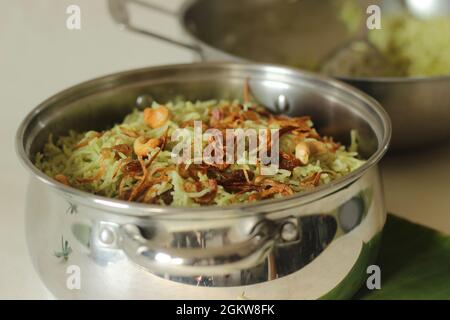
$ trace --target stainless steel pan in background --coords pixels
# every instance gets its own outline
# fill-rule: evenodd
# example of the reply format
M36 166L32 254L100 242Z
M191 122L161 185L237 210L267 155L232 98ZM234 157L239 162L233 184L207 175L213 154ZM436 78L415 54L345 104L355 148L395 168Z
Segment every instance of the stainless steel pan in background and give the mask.
M119 23L129 29L194 50L207 60L255 61L282 64L303 68L307 65L316 63L350 40L351 36L333 5L337 0L201 0L187 1L179 13L172 13L143 1L127 0L110 0L109 6L112 17ZM363 78L345 77L339 78L361 89L378 100L390 115L393 123L393 149L400 150L424 147L441 142L450 137L450 75L438 77L378 78ZM186 33L187 43L161 36L162 31L156 25L154 33L135 26L128 15L128 6L131 2L175 16ZM420 16L446 13L450 13L450 0L435 0L427 1L427 6L421 5L419 1L404 0L369 1L380 4L384 16L394 12L407 11ZM344 0L360 2L361 0Z

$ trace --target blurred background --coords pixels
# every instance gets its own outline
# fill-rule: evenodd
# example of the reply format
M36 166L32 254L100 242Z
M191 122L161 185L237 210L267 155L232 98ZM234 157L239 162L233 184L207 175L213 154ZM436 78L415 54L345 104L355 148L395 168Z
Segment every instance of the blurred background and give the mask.
M42 101L57 92L85 80L119 71L147 66L198 61L199 57L193 52L150 37L122 30L109 15L107 0L18 0L12 1L0 0L0 81L2 98L0 136L3 153L0 162L2 168L0 238L0 298L51 298L33 269L26 250L23 215L28 175L21 167L14 152L14 136L20 122L29 111ZM434 146L428 146L390 153L381 163L385 188L388 211L407 219L450 234L450 143L445 139ZM186 40L187 36L177 21L168 15L157 11L144 10L138 5L130 5L130 12L138 25L173 38ZM67 15L66 10L69 5L78 5L81 10L81 30L69 30L66 26ZM184 0L145 0L171 11L175 11L183 4ZM422 128L417 128L417 136L421 135Z

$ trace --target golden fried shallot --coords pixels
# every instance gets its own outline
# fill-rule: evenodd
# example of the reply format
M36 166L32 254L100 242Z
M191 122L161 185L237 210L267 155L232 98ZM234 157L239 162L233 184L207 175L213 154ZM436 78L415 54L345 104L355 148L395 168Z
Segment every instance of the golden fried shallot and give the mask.
M204 195L200 197L192 198L194 202L204 205L210 204L215 198L218 188L217 183L216 181L212 179L207 179L209 180L201 182L199 181L193 181L195 182L186 181L184 184L184 190L189 193L198 192L199 192L207 188L210 190L209 192Z
M117 153L120 153L126 156L130 156L132 151L132 148L127 144L119 144L112 147L111 150ZM118 157L117 159L119 159Z
M143 159L140 157L139 156L138 160L142 169L143 174L138 183L133 188L130 195L129 196L128 201L132 201L135 200L136 197L140 195L145 184L145 181L147 177L148 171L145 164Z
M158 147L163 143L162 139L156 138L148 139L142 136L136 139L135 140L133 146L134 153L138 156L143 157L147 157L150 152Z
M249 197L249 201L253 202L253 201L265 199L270 198L278 194L285 196L295 194L291 187L287 185L262 176L255 177L255 184L262 186L263 188L262 190L252 194Z
M59 182L65 185L70 186L69 180L68 179L65 175L61 174L58 174L54 176L54 179Z
M279 164L279 168L282 169L291 171L295 168L302 165L303 164L301 160L300 160L295 156L291 154L280 151Z
M119 127L119 130L125 135L132 138L136 138L139 137L139 133L135 131L122 127Z
M137 160L131 160L131 159L121 166L121 170L124 175L127 176L134 177L142 175L143 171L142 172L142 167L139 161Z
M308 177L302 180L300 184L302 187L307 188L312 188L318 186L320 183L321 176L324 174L330 174L330 172L326 171L322 171L320 172L316 172L312 174Z

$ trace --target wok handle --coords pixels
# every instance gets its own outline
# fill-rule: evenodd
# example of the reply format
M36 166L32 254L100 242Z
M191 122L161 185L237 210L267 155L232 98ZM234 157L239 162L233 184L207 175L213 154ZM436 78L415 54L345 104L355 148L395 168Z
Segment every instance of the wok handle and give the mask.
M238 271L246 270L261 264L266 258L277 241L276 232L270 228L260 227L256 227L249 238L243 242L228 244L220 247L206 248L200 247L188 248L162 247L156 243L143 237L139 229L136 225L128 224L120 226L120 247L131 260L137 264L157 274L165 274L177 276L223 275Z
M130 31L138 33L155 38L180 47L193 51L199 55L201 60L205 60L203 52L198 45L186 43L173 39L145 29L140 28L132 24L129 13L128 7L128 3L133 3L138 4L148 9L158 11L168 15L175 16L176 14L168 10L146 2L138 0L108 0L108 5L109 11L114 21L122 27Z

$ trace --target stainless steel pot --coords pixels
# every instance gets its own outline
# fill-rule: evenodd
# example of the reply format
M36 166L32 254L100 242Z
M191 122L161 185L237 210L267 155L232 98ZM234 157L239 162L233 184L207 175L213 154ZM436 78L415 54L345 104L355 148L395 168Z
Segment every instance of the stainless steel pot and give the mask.
M28 115L19 128L17 136L17 150L21 160L32 175L26 201L26 226L28 247L35 267L46 286L59 298L216 299L235 299L243 295L251 299L284 299L347 298L354 294L366 277L366 267L375 257L386 215L377 164L387 149L391 131L388 117L376 101L355 89L339 82L315 75L275 66L214 63L207 63L142 69L110 75L80 84L55 95L42 103ZM367 163L347 176L312 191L281 199L224 207L180 208L146 205L105 198L67 187L46 176L33 165L34 154L42 148L50 133L57 136L70 130L102 129L121 119L136 106L136 102L151 98L164 102L180 95L187 99L240 98L245 80L250 78L250 87L255 97L275 112L280 112L280 100L284 101L284 113L292 115L310 114L320 131L347 142L350 129L358 129L360 136L360 153L368 159Z
M368 4L379 4L382 10L382 18L392 13L407 12L421 16L430 16L450 13L450 0L429 0L426 5L421 5L419 1L401 0L296 0L187 0L178 14L165 10L161 11L177 18L189 41L185 43L162 36L160 29L153 32L137 27L131 20L128 14L127 3L137 3L144 7L161 10L153 5L147 4L143 1L129 0L110 0L110 11L114 19L126 28L195 50L206 60L255 61L259 62L283 64L305 69L315 65L344 44L349 42L354 35L350 34L343 18L339 16L338 4L354 2L364 18ZM446 140L450 137L450 75L440 77L370 78L341 77L339 79L354 85L378 100L390 115L394 128L392 148L398 150L427 146Z

